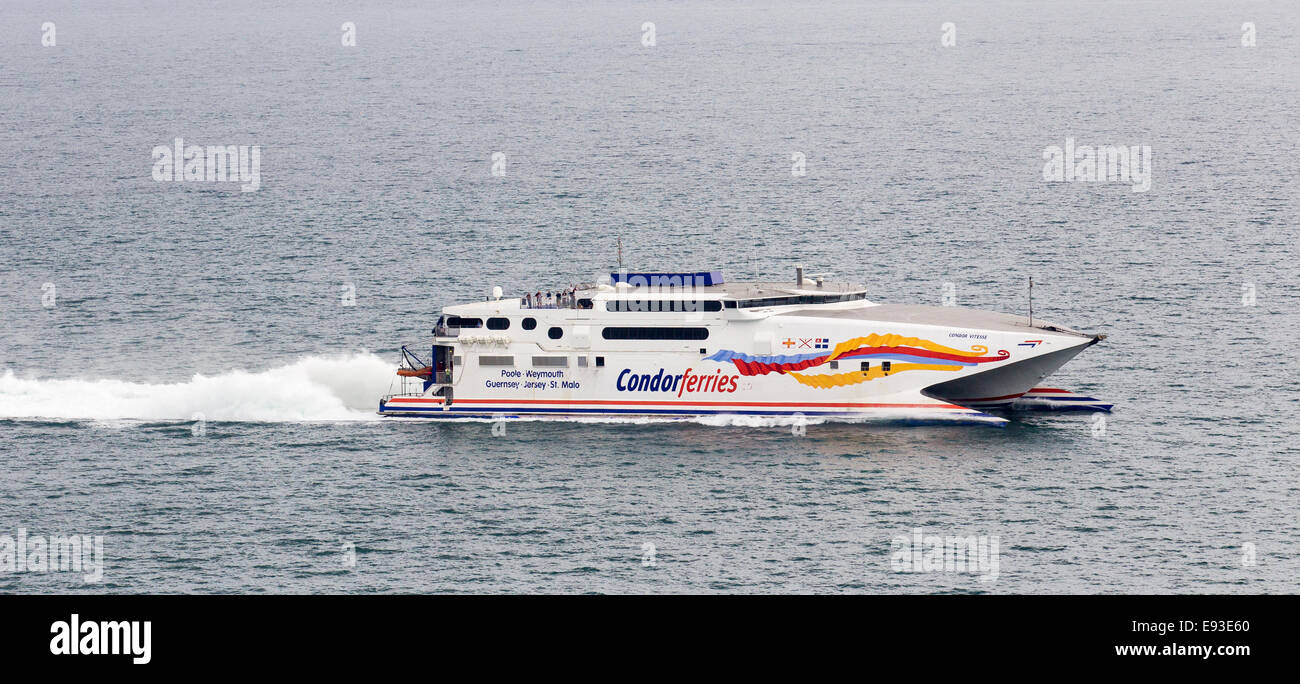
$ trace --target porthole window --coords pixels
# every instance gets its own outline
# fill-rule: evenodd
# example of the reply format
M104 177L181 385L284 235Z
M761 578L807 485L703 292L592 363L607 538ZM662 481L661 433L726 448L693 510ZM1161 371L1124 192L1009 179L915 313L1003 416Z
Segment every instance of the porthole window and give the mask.
M537 326L537 322L535 318L527 317L522 320L522 326L524 330L534 330Z
M551 339L561 339L563 335L563 330L559 327L551 327L548 331L548 337Z
M495 317L487 319L487 328L491 330L505 330L509 328L510 324L509 319L502 317Z

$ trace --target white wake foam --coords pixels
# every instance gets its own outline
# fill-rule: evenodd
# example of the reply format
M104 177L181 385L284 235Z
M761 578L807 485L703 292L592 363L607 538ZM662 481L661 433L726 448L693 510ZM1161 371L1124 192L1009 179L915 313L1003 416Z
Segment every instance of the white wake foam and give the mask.
M377 420L378 399L386 393L394 375L395 365L369 353L340 356L307 356L291 364L257 372L237 370L210 376L196 374L187 382L168 384L148 384L109 379L22 379L9 369L0 378L0 418L45 418L83 420L194 420L197 413L208 421L242 421L257 422Z
M745 415L721 415L702 416L694 420L699 423L707 426L724 427L791 428L798 426L819 425L827 422L825 418L820 416L799 416L789 415L767 416Z
M87 420L106 426L113 421L191 421L201 416L203 420L260 422L359 421L379 420L378 401L393 385L395 365L373 354L359 354L328 356L308 356L290 364L256 372L236 370L210 376L195 374L188 382L156 384L107 379L45 378L19 377L10 369L0 375L0 419ZM645 424L685 422L717 427L784 428L828 422L857 422L865 419L792 416L719 415L694 417L594 416L545 416L524 416L522 420ZM979 419L967 414L951 418L971 421ZM486 419L465 417L461 420L472 422ZM1006 422L990 416L989 421Z

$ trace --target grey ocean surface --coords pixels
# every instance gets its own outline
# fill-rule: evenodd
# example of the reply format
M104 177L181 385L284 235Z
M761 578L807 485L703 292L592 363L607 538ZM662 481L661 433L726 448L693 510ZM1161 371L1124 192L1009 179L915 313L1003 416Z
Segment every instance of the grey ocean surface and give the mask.
M1296 373L1300 269L1295 250L1300 195L1300 8L1294 2L640 3L264 3L5 2L0 22L0 535L104 534L104 582L86 585L75 572L0 572L0 592L811 592L908 593L1297 592L1300 542ZM823 423L797 437L789 426L731 420L672 423L515 422L495 437L489 424L380 421L372 415L401 343L423 344L440 306L482 298L496 284L509 293L564 287L613 266L618 236L634 268L722 268L730 278L792 276L794 263L868 286L875 301L938 304L950 282L958 305L1024 314L1032 275L1036 317L1107 336L1048 382L1116 402L1103 426L1086 415L1026 415L1004 429ZM198 145L260 145L261 189L244 193L236 183L154 182L151 150L179 138ZM1043 150L1070 137L1089 145L1150 145L1153 185L1043 182ZM890 540L918 528L939 535L997 535L999 575L894 572ZM41 23L57 24L57 45L41 47ZM940 46L942 23L956 24L957 46ZM1240 45L1245 21L1257 24L1257 47ZM807 176L791 176L792 153L806 154ZM341 46L342 23L356 24L356 47ZM491 175L493 152L506 154L505 176ZM655 23L655 46L642 45L643 22ZM355 287L355 306L341 305L346 283Z

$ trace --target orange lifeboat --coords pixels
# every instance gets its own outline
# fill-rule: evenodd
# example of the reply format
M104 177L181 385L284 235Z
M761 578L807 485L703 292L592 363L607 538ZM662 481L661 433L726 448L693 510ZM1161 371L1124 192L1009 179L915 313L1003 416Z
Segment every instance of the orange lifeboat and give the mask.
M427 378L431 377L433 372L432 367L428 366L420 368L399 368L397 371L397 375L403 377L414 377Z

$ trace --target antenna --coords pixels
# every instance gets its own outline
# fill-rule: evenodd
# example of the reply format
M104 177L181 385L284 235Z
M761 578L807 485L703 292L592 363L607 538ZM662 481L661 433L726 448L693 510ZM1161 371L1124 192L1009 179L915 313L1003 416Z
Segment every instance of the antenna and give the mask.
M1033 325L1033 302L1032 298L1033 284L1033 280L1031 275L1029 278L1029 325L1032 329Z

